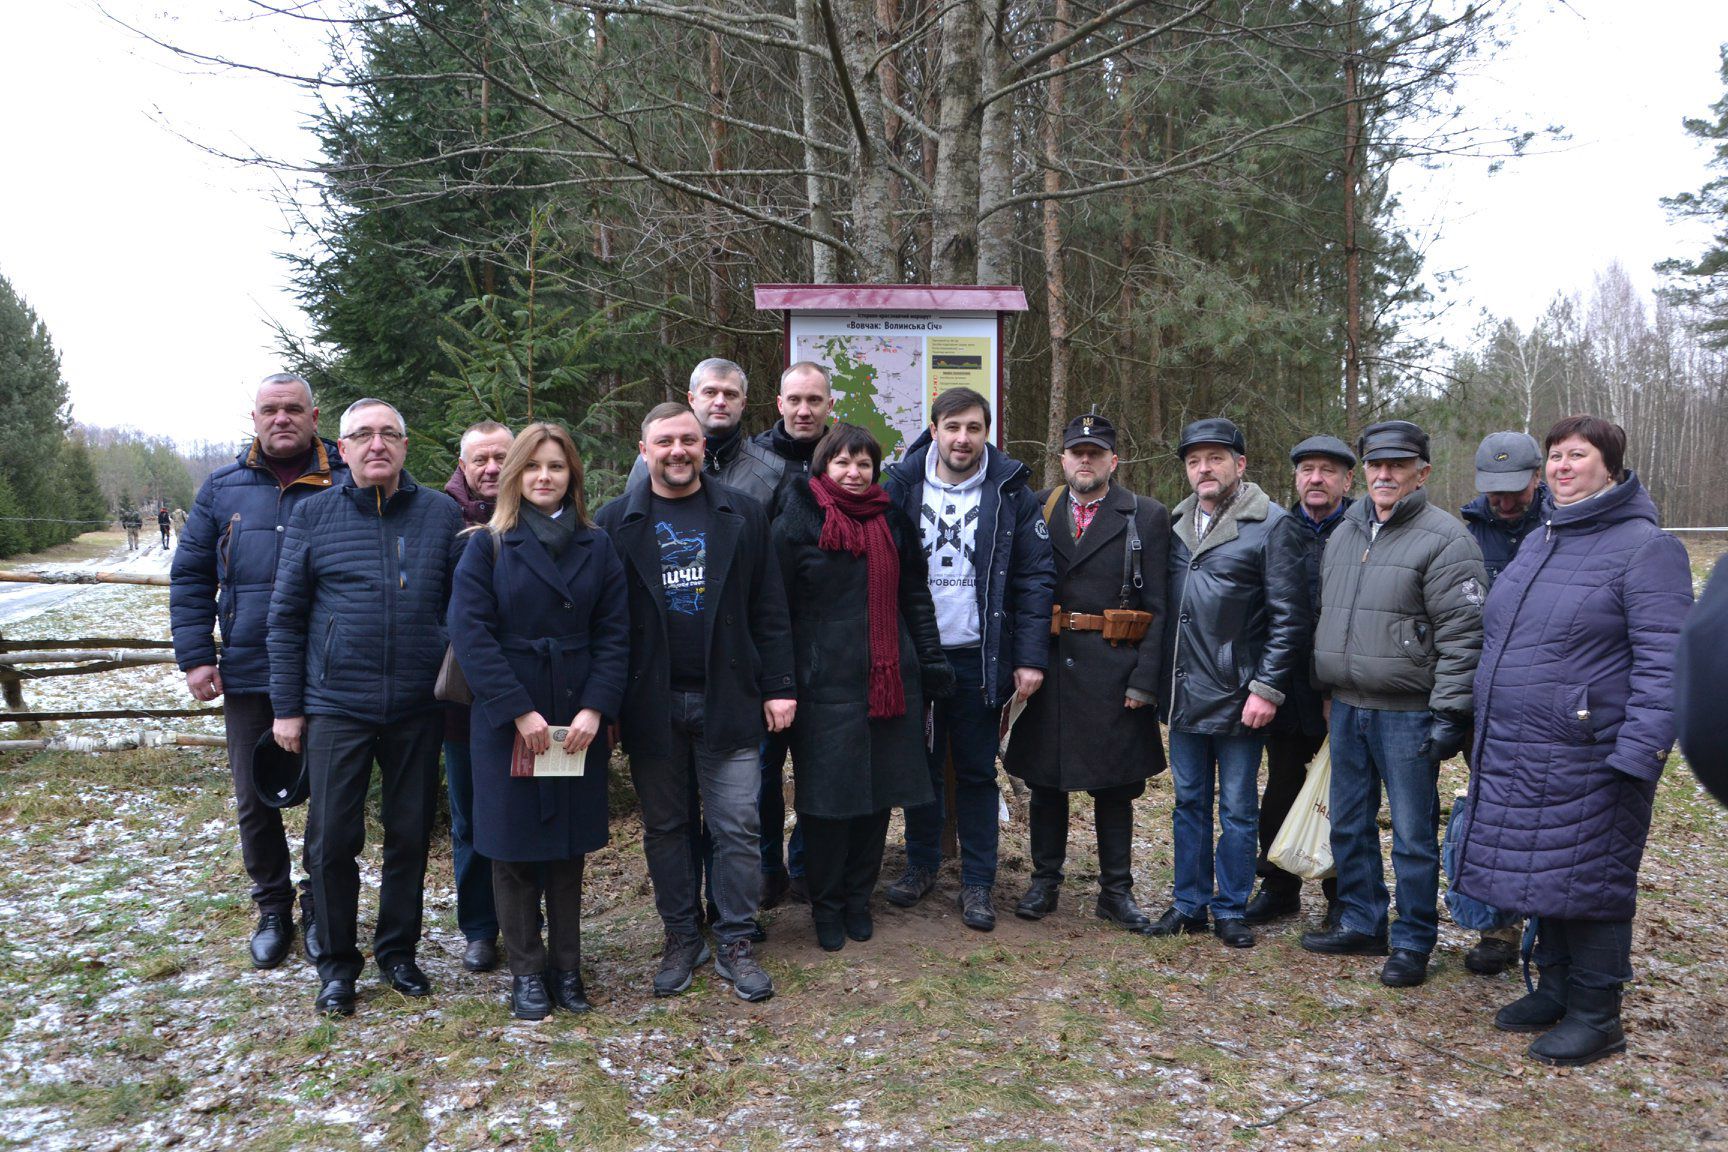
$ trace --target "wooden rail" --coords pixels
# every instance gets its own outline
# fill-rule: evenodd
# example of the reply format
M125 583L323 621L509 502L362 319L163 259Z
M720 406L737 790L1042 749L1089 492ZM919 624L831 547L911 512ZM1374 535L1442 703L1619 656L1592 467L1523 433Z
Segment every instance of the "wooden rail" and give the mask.
M156 586L167 587L170 583L170 575L155 573L104 572L80 572L50 573L23 571L0 571L0 582L53 584L58 585L89 584L116 584Z

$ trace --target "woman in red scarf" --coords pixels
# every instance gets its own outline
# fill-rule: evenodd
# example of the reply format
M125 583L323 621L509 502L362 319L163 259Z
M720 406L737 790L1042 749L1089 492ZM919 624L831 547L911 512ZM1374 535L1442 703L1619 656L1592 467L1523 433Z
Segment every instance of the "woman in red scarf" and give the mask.
M829 952L872 937L869 898L879 874L891 808L928 803L932 798L924 753L925 700L953 691L953 674L941 650L919 534L878 485L882 449L866 430L841 422L827 432L815 449L808 481L795 480L773 528L792 617L799 707L790 742L796 788L794 806L804 831L810 903L819 944Z

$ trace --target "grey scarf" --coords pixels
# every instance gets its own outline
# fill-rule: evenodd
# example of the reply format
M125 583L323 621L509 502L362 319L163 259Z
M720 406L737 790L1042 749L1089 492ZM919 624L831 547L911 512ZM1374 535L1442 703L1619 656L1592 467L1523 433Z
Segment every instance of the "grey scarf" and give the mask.
M568 503L561 507L556 517L547 514L524 500L519 509L519 521L527 526L555 560L561 556L575 535L575 518Z

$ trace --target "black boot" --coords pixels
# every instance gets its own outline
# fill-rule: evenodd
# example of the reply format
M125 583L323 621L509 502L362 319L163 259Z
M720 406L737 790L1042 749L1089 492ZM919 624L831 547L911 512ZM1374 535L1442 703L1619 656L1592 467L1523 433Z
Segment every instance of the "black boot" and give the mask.
M1497 1012L1494 1021L1496 1028L1510 1032L1535 1032L1544 1031L1561 1021L1566 1014L1569 976L1569 964L1558 964L1540 968L1536 990L1505 1006Z
M1028 808L1029 844L1033 869L1031 878L1033 887L1048 886L1053 892L1062 884L1067 842L1069 810L1068 795L1058 790L1035 786L1030 789Z
M1151 934L1154 925L1132 898L1132 801L1124 798L1095 797L1094 813L1100 876L1100 892L1096 913L1101 917L1135 934Z
M1571 981L1568 986L1566 1014L1559 1024L1532 1043L1526 1051L1532 1058L1545 1064L1568 1067L1583 1066L1625 1050L1626 1042L1620 1020L1621 986L1606 989L1586 987Z

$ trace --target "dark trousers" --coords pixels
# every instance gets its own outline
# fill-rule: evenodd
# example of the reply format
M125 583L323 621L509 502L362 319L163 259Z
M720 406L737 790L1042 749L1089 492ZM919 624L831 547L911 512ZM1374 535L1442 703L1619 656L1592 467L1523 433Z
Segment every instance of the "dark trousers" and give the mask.
M1632 978L1630 960L1631 922L1539 918L1532 959L1537 967L1569 965L1569 982L1580 987L1616 991Z
M891 809L867 815L838 819L799 815L799 826L808 828L804 861L813 921L838 924L844 915L866 912L880 873Z
M295 894L291 870L291 859L281 812L261 801L254 786L253 763L255 748L263 733L271 729L275 717L268 695L227 694L223 699L228 759L236 801L236 810L243 864L252 884L251 896L260 913L275 913L291 918ZM302 908L311 907L309 881L301 882ZM303 864L310 873L309 855L303 855Z
M789 734L782 732L768 734L763 746L761 790L759 796L759 810L761 826L761 868L764 875L774 875L784 870L794 877L805 876L803 822L795 825L789 841L783 844L786 812L782 783L783 771L789 747Z
M373 953L381 970L414 959L421 931L425 869L436 799L438 753L442 732L442 716L430 710L380 726L340 716L309 716L305 744L311 791L306 846L318 914L316 924L323 950L318 966L321 981L357 979L364 965L358 945L359 856L365 840L365 808L374 760L381 776L381 819L384 829L380 890Z
M581 893L585 856L570 859L539 862L492 861L491 875L495 905L511 974L516 976L535 975L550 969L571 972L580 971L580 938ZM544 905L545 940L541 935L542 901Z
M631 776L641 803L645 852L657 908L667 931L687 939L698 934L702 855L696 830L698 821L705 823L714 843L714 864L710 895L720 912L713 933L722 944L748 937L757 912L761 886L758 799L760 784L760 750L757 746L727 751L710 751L705 747L702 693L673 690L671 700L671 754L664 759L631 755Z
M443 744L445 771L451 818L451 840L454 878L456 887L458 926L467 941L492 940L498 936L500 927L494 901L491 861L476 851L473 842L473 784L470 742L446 740Z
M928 767L935 794L933 803L905 809L907 864L934 872L941 864L940 840L945 820L945 765L951 755L956 777L956 811L963 886L994 886L998 862L1000 792L995 778L1000 710L985 704L981 653L978 647L946 650L957 679L952 698L933 701L932 745L928 753Z
M1267 856L1273 841L1283 825L1306 778L1307 767L1326 740L1326 734L1274 733L1267 738L1267 781L1260 801L1258 874L1262 877L1262 891L1278 899L1299 897L1302 879L1269 863ZM1336 900L1337 881L1334 875L1322 880L1322 889L1329 904Z
M1100 892L1127 895L1132 891L1131 853L1132 837L1132 801L1144 792L1143 781L1111 788L1088 790L1094 801L1094 817L1099 865ZM1069 826L1069 794L1061 790L1035 785L1029 787L1029 828L1034 880L1062 882Z

